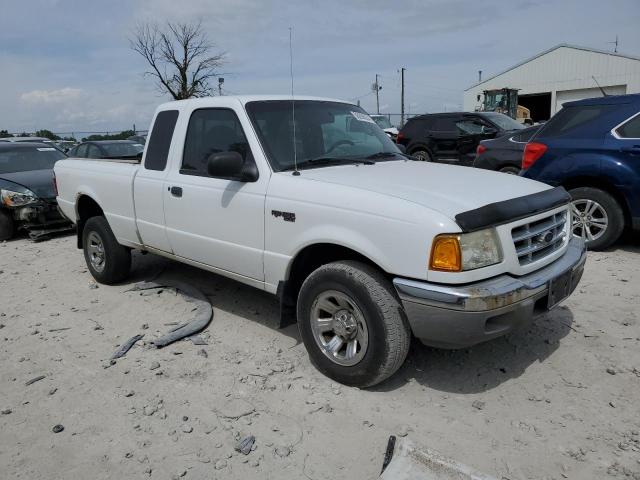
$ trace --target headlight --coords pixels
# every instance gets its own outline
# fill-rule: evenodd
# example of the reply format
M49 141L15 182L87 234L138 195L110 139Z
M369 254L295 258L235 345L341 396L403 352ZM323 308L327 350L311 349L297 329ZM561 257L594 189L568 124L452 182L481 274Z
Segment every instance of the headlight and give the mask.
M495 229L488 229L470 233L438 235L434 240L431 253L429 268L433 270L455 272L475 269L499 263L502 259L502 254Z
M24 193L16 192L10 190L0 189L0 203L7 207L21 207L38 201L38 199L33 193L28 191Z

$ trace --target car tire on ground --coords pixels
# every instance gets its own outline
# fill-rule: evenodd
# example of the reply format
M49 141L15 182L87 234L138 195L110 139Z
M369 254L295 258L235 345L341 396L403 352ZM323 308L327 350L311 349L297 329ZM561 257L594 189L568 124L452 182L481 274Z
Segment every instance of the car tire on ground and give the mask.
M105 217L97 216L89 219L85 224L82 237L85 260L89 270L97 282L104 284L115 284L125 279L129 274L131 263L131 257L130 250L118 243Z
M430 153L426 150L417 150L412 153L411 155L415 158L421 161L431 162L432 161L432 157Z
M15 225L13 220L9 213L2 210L0 210L0 241L10 240L14 236L15 230Z
M572 228L573 234L584 237L588 250L602 250L613 244L621 235L625 227L624 213L619 203L608 193L600 189L589 187L579 187L569 191L572 198L573 223Z
M503 173L515 175L518 175L520 171L520 169L519 167L511 166L507 166L500 168L500 170L499 171Z
M396 372L404 362L409 349L411 337L410 329L402 306L391 283L376 268L357 261L343 261L323 265L309 275L302 285L298 298L297 311L299 329L310 359L319 371L336 381L346 385L364 388L378 384Z

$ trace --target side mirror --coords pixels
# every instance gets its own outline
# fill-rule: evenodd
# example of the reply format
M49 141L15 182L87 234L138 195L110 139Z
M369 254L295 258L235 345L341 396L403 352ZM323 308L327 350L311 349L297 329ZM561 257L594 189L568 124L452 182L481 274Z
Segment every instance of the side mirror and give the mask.
M399 149L401 153L406 154L406 149L405 145L401 144L396 144L397 148Z
M255 163L251 161L245 161L238 152L230 151L211 154L208 158L207 167L208 174L213 177L244 182L255 182L258 178L258 172Z
M483 127L482 132L484 135L491 136L495 136L498 132L499 131L495 128L491 127Z

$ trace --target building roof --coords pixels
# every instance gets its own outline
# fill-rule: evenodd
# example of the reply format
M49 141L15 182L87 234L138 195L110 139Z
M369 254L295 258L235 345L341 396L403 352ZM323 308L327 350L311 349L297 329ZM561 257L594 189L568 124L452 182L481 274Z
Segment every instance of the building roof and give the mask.
M597 49L562 43L548 49L522 61L504 70L470 86L464 91L467 91L491 80L510 71L515 69L540 57L560 48L567 48L614 56L640 61L640 57Z

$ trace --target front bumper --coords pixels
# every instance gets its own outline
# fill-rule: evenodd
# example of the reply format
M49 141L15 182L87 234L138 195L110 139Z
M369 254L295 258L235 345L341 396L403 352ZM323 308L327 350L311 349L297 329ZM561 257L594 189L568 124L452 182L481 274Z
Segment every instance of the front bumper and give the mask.
M67 218L63 216L59 210L55 200L41 200L40 202L22 207L18 207L11 209L13 218L19 229L27 230L31 239L37 240L48 237L51 234L69 231L74 227Z
M501 336L531 321L534 315L548 310L548 298L550 282L568 272L572 271L569 293L573 292L582 275L586 258L584 240L573 236L564 255L552 263L527 275L516 277L506 274L483 281L464 285L444 285L399 278L394 278L393 283L402 302L414 335L427 345L443 348L463 348Z

